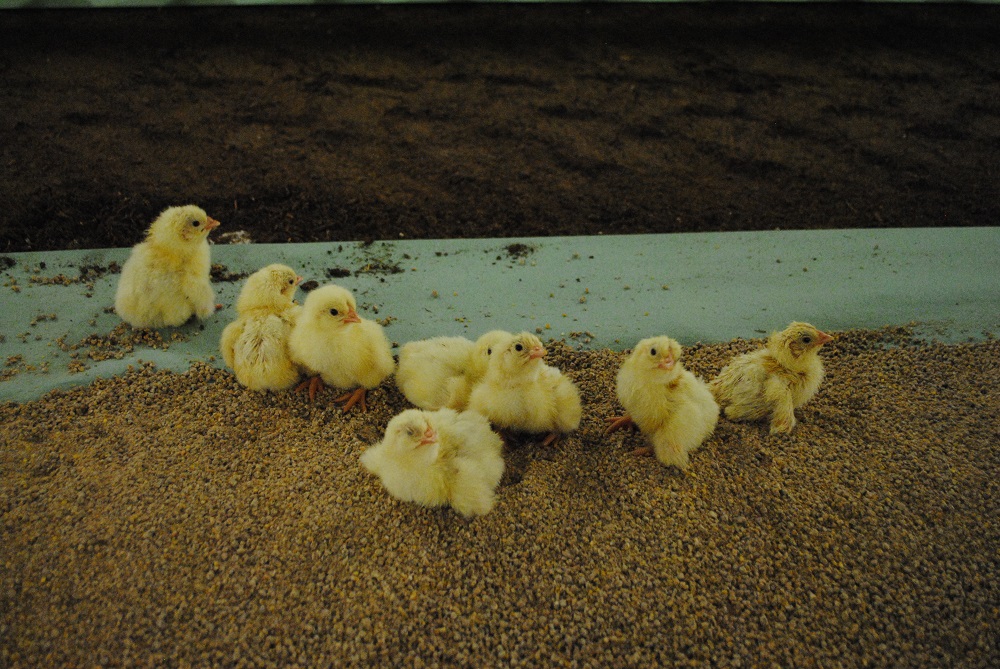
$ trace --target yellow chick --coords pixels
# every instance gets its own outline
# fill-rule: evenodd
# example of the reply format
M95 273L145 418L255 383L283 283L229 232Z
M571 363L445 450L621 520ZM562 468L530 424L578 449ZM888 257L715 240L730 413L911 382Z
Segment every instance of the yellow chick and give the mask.
M430 507L449 505L457 512L466 517L486 514L494 507L495 491L503 473L502 440L491 429L487 420L479 414L468 412L459 413L446 408L431 412L414 409L404 411L389 421L383 441L362 453L361 460L363 466L378 477L389 494L400 500Z
M210 252L207 238L210 231L219 226L219 222L211 218L199 207L190 205L165 209L151 225L145 240L134 247L121 272L115 300L115 310L121 318L136 328L157 328L182 325L193 315L203 319L214 313L217 307L210 279Z
M686 469L689 463L689 453L698 447L712 434L718 421L719 409L706 383L684 368L680 361L682 349L678 342L665 336L641 340L623 363L617 376L616 390L619 400L626 411L625 416L609 418L608 434L629 424L638 428L652 446L652 452L660 462ZM650 448L637 449L636 453L649 454Z
M493 344L486 375L473 389L469 399L469 410L482 414L500 429L532 433L547 433L542 445L550 445L561 435L575 430L581 421L582 410L579 392L574 383L557 369L542 362L546 351L538 337L526 332L508 336Z
M447 406L450 398L450 385L452 380L463 376L475 349L475 343L463 337L445 337L441 336L407 343L400 349L398 366L395 377L396 384L410 402L421 409L434 410Z
M497 344L504 342L513 335L508 332L500 330L494 330L484 334L476 340L469 359L461 375L448 380L448 399L445 406L461 411L467 409L471 392L486 374L493 351Z
M358 404L363 412L366 408L366 391L376 387L394 371L395 365L390 344L380 324L358 317L354 296L347 290L334 284L310 291L289 338L289 349L292 359L314 377L299 387L308 386L310 400L314 400L317 389L323 383L339 388L355 390L337 398L335 402L342 403L345 413Z
M223 330L220 341L221 351L226 364L233 369L240 384L254 391L278 391L288 389L298 381L300 374L298 367L291 359L288 350L288 342L291 331L301 307L293 302L293 297L302 277L289 267L279 264L272 264L257 271L248 278L241 291L236 306L238 317Z
M791 432L796 423L794 409L802 406L815 395L824 377L823 365L818 353L820 347L833 338L808 323L793 322L784 331L772 333L765 348L738 356L729 363L710 384L710 388L729 419L736 421L770 418L770 433L774 434Z

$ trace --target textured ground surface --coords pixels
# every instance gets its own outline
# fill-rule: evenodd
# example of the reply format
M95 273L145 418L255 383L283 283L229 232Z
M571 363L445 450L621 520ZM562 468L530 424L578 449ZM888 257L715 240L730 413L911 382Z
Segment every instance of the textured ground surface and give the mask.
M0 165L0 251L132 246L155 213L167 205L198 202L230 230L247 229L256 241L306 241L726 230L995 224L1000 216L1000 189L996 156L1000 148L1000 11L997 6L840 4L494 5L0 12Z
M842 333L824 352L829 377L790 437L771 438L763 425L722 422L684 473L629 454L639 437L602 434L604 418L619 411L611 393L621 353L552 347L551 359L581 386L586 416L578 432L549 450L526 441L509 447L497 506L491 514L468 522L447 509L428 510L392 501L358 463L358 457L406 402L390 384L374 391L368 415L344 417L323 395L314 407L291 395L261 396L240 389L229 373L198 364L182 375L148 369L32 403L0 406L0 663L4 666L683 666L707 661L719 666L869 666L990 667L1000 662L996 621L1000 596L1000 488L998 342L920 346L898 331ZM688 368L708 378L750 341L688 349Z

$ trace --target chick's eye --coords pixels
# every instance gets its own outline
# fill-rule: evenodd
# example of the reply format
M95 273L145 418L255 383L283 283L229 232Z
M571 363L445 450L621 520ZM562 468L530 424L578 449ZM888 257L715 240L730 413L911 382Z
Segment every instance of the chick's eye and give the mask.
M288 282L289 285L293 285L294 283L294 279L289 279Z
M193 220L191 223L192 227L196 227L196 228L200 226L200 221L196 220Z
M650 353L652 356L656 356L657 355L657 351L655 348L651 348Z
M807 335L802 337L802 342L805 344L810 344L812 341L812 337Z
M489 348L487 350L487 355L491 355L492 354L492 350L493 349Z
M524 348L522 344L518 344L515 346L515 350L519 352L522 351L523 351Z
M330 310L330 314L333 316L337 316L339 313L337 309L335 308L331 308Z

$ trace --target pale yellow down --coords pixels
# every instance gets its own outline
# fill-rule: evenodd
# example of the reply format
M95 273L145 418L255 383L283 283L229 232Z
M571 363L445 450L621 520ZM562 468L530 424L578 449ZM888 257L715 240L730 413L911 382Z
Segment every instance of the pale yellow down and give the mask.
M244 284L236 304L237 319L224 328L219 344L225 361L234 372L240 384L252 390L263 391L277 391L289 389L299 380L300 370L290 357L288 346L289 337L301 307L293 302L293 297L301 278L289 266L272 264L252 274Z
M494 343L511 336L509 332L494 330L483 335L474 342L461 337L439 337L407 343L401 350L395 378L397 385L411 403L420 408L431 410L446 407L461 411L466 409L473 388L485 375Z
M289 339L289 349L292 360L310 374L320 376L325 384L343 389L362 388L373 389L393 373L395 366L390 344L380 324L363 318L358 322L344 322L348 314L356 314L356 302L350 292L340 286L328 285L309 292Z
M415 409L405 410L389 422L382 441L364 452L361 457L362 465L379 477L388 493L399 500L430 507L448 505L465 517L484 515L495 505L495 490L503 474L502 441L492 430L484 416L471 412L458 413L446 408L432 412Z
M542 357L545 352L540 340L533 334L523 332L516 335L508 335L493 344L486 374L474 388L469 399L469 409L485 416L498 428L531 433L565 434L576 429L581 421L582 410L579 392L574 383L559 370L544 363Z
M815 395L824 377L823 363L818 354L819 349L830 337L808 323L793 322L785 330L771 334L764 348L735 357L710 384L712 392L724 410L726 417L735 421L769 419L771 434L790 432L796 424L794 409L803 406Z
M410 402L420 408L430 410L438 409L449 405L451 381L463 376L470 363L476 343L462 337L446 337L442 336L407 343L400 349L398 366L395 376L396 384Z
M189 205L167 209L151 224L145 240L134 247L121 272L115 299L115 310L122 319L136 328L157 328L182 325L193 315L203 320L215 312L215 298L210 279L210 252L207 240L209 231L219 224L198 207Z
M636 426L653 447L654 454L660 462L686 469L689 463L689 453L700 446L713 432L718 421L719 409L706 383L684 368L680 361L682 353L681 345L670 337L661 336L641 340L623 363L617 376L616 389L618 399Z

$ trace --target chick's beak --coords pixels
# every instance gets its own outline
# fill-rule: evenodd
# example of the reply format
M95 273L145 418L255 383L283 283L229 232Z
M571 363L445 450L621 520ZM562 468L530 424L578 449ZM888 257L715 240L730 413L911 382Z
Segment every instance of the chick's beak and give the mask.
M668 371L673 369L675 365L675 359L671 356L662 357L657 366L658 369L664 370Z
M296 276L294 285L297 286L299 286L303 280L303 277L299 276Z
M419 444L421 446L433 444L437 441L437 433L432 427L428 426Z
M219 221L208 216L206 222L204 230L209 231L215 228L220 226L221 224Z
M539 359L544 357L547 353L546 349L540 346L536 346L531 349L529 353L529 359Z
M343 323L358 323L362 322L355 310L351 309L348 313L343 319Z
M818 347L832 340L833 338L832 336L822 331L817 331L817 338L815 342Z

